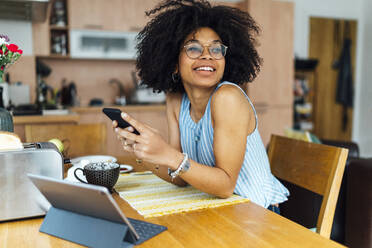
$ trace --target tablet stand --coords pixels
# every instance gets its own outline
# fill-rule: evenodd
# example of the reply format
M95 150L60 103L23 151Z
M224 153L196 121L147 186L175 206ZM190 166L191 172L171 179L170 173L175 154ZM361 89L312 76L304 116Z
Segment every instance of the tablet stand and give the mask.
M104 248L109 247L133 247L136 241L133 235L126 224L111 221L81 214L53 207L51 207L48 212L40 228L41 232L45 233L89 247L100 247Z

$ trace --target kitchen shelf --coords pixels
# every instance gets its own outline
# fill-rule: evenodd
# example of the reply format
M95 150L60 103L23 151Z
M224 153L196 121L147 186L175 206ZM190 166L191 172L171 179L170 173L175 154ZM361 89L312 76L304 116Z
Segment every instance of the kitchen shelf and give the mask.
M53 54L49 54L51 55L36 56L36 58L45 59L71 59L69 55Z
M67 26L63 26L51 25L49 26L50 30L55 30L68 31L69 29L69 27Z
M36 56L36 58L45 59L60 59L73 60L90 61L121 61L134 62L137 60L133 59L116 59L98 58L72 58L69 54L67 55L55 54L52 54L48 55L40 55Z

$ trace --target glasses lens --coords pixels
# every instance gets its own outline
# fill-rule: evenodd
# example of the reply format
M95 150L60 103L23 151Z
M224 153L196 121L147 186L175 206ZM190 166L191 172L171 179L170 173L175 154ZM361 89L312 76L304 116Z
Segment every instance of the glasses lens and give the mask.
M186 50L186 54L191 58L195 59L201 56L203 52L203 48L200 44L196 43L191 43L185 46Z
M226 49L225 46L219 43L214 43L209 47L209 51L212 57L216 59L220 59L224 57L226 53Z

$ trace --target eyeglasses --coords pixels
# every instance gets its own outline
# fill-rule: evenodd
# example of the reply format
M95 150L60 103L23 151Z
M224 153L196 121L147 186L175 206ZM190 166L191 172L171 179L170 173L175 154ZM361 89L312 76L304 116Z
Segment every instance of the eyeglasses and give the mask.
M203 53L204 51L204 47L208 47L209 54L215 59L218 60L223 58L226 54L227 49L228 47L219 42L215 42L209 45L202 45L198 42L193 41L185 45L184 44L185 51L187 56L192 59L196 59L200 57Z

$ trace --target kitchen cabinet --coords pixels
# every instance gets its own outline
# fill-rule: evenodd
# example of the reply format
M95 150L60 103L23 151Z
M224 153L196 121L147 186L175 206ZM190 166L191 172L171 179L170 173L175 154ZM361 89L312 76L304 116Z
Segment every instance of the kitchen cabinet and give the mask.
M69 22L72 29L106 29L110 27L110 23L118 17L113 11L118 1L114 0L110 0L110 4L106 1L102 0L69 0L68 3Z
M99 30L122 31L139 31L145 25L148 20L145 15L145 11L154 7L159 2L155 0L143 0L139 1L135 0L110 0L110 2L103 0L68 0L68 7L70 29L92 29Z
M14 129L14 133L16 133L20 138L22 142L26 142L26 132L25 127L31 125L47 125L51 124L51 125L55 124L66 125L76 125L78 122L80 117L76 114L68 114L70 115L41 116L35 115L37 116L15 116L13 117Z
M259 129L265 145L269 142L271 134L284 134L284 129L292 127L293 99L293 95L294 61L293 57L294 35L294 8L293 3L287 2L268 0L246 0L245 7L256 21L261 29L261 33L258 37L258 51L263 60L262 66L258 76L253 83L249 83L247 89L248 95L256 106L259 118ZM245 6L240 4L240 7Z
M284 106L279 106L259 105L255 105L258 118L258 129L260 133L263 142L266 147L270 140L272 134L284 134L284 129L288 126L292 119L293 112L291 108Z
M48 6L46 16L46 20L43 22L38 22L32 23L33 47L33 54L38 57L47 57L68 58L69 53L69 49L68 32L69 28L67 18L67 0L54 0ZM62 10L63 16L63 21L55 22L56 20L55 7L58 2L62 5L59 5Z

